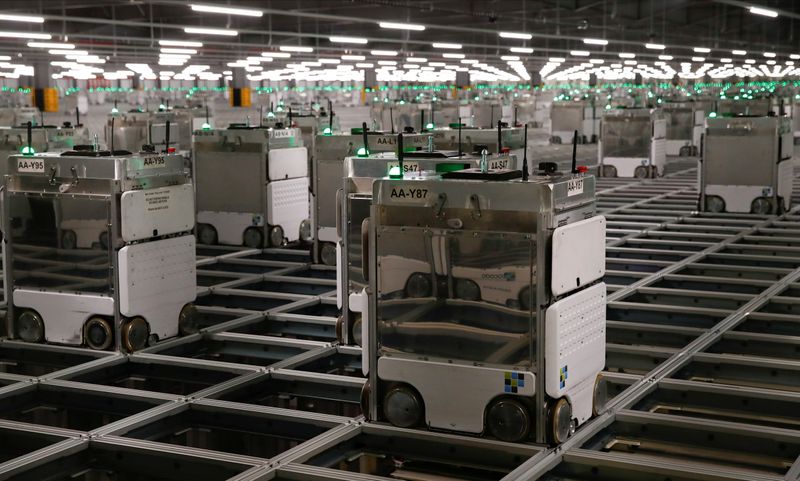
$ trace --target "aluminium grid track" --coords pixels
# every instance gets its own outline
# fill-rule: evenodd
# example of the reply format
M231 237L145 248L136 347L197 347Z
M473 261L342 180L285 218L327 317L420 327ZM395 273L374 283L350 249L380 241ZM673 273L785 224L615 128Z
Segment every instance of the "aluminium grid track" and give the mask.
M201 246L198 250L198 277L201 332L128 355L0 341L0 479L171 480L388 480L375 474L391 466L397 479L645 480L800 479L800 302L800 216L697 215L696 170L692 161L677 160L665 178L644 181L598 179L598 210L608 217L606 281L609 287L607 375L610 401L605 412L582 428L558 449L363 423L358 405L362 383L359 348L335 345L335 273L331 268L309 265L307 253L289 250L249 250ZM423 477L419 473L438 473L450 478Z

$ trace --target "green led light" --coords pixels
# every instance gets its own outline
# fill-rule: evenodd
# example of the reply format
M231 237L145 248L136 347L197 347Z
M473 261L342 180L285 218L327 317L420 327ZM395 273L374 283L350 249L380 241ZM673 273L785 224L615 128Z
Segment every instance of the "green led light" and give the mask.
M279 105L276 109L277 112L283 112L283 107Z
M391 178L402 178L403 176L401 171L399 165L397 166L391 166L388 171L388 176Z
M207 122L206 122L202 124L201 129L204 130L209 130L211 129L211 125Z
M605 107L606 110L610 110L611 109L611 105L609 104L608 103Z
M36 153L33 147L25 145L21 150L21 153L24 155L33 155Z
M164 104L160 104L159 106L159 110L166 110L166 106Z
M715 118L717 117L717 113L716 112L712 112L709 114L709 118Z
M360 157L366 157L368 156L368 152L366 148L365 147L361 147L357 150L357 154L356 155Z
M117 107L113 107L111 110L111 113L114 114L120 113L119 112L119 111Z
M323 135L329 136L333 133L331 128L329 127L325 127L323 131Z
M271 119L275 117L275 114L272 112L268 112L266 117Z
M426 125L426 129L429 130L435 129L434 128L434 124L432 123L427 123Z

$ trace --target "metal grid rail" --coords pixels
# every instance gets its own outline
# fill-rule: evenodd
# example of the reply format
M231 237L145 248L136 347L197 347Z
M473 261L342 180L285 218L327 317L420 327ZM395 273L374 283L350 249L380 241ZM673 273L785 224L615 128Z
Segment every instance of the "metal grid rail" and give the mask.
M363 382L359 349L335 344L335 271L310 264L305 252L288 250L250 250L201 246L198 250L200 332L129 355L7 341L0 342L0 479L173 480L363 480L418 479L435 472L453 479L642 480L800 479L800 416L797 409L800 398L800 216L794 211L780 217L698 214L694 162L673 161L669 176L652 180L599 179L598 210L608 217L607 283L609 287L607 375L610 399L605 411L557 449L364 423L358 406Z

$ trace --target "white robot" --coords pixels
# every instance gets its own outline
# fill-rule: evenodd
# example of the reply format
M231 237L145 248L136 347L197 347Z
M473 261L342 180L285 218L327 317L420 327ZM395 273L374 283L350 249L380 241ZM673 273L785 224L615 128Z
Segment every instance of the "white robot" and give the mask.
M365 130L361 128L354 128L348 133L324 133L315 139L311 173L311 211L313 254L314 262L332 266L337 262L336 246L338 237L336 230L337 206L337 194L342 184L342 170L345 158L358 155L366 157L370 154L382 152L394 152L397 148L397 135L386 132ZM430 144L431 133L406 133L404 139L406 148L417 150L425 148Z
M555 101L551 103L550 124L550 135L551 143L558 144L566 144L572 142L574 131L578 129L578 143L595 143L598 138L600 118L592 101Z
M662 102L662 108L668 119L666 132L665 151L667 156L695 156L699 154L706 112L700 103L689 101Z
M768 214L782 213L790 208L792 194L793 174L792 155L794 146L790 119L785 117L718 117L706 119L703 154L701 160L701 205L705 211Z
M200 243L231 245L259 248L309 240L310 235L308 158L306 147L302 146L300 130L295 128L232 127L225 129L196 130L194 137L194 176L197 194L197 235Z
M361 307L365 315L363 370L368 375L364 411L369 420L407 428L419 427L493 437L508 442L562 443L601 406L604 390L600 374L605 364L606 288L601 280L605 270L605 218L595 215L593 176L554 172L555 164L548 164L545 171L522 181L509 170L473 169L443 174L439 177L385 179L374 181L371 213L363 228L367 235L365 276L369 283L368 297ZM403 286L399 270L416 273Z
M177 156L150 152L130 153L84 150L55 153L9 156L5 180L3 229L5 233L4 262L7 283L9 334L25 341L87 346L98 351L112 348L133 352L148 344L192 329L195 318L193 303L196 292L194 220L193 188L183 171L183 160Z
M665 143L667 122L661 110L655 109L633 108L635 109L605 109L601 124L601 134L598 150L599 175L603 177L653 178L659 176L663 176L666 163Z

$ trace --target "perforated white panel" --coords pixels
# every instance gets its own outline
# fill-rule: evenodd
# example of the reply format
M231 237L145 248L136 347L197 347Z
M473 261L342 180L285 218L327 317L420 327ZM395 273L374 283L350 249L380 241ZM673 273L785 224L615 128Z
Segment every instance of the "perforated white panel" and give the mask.
M547 394L555 398L561 397L585 380L595 377L605 366L606 334L606 284L599 283L556 302L547 309L545 319L545 356L546 360L545 383Z
M310 217L309 202L308 177L292 179L283 181L271 182L267 185L267 223L274 226L278 225L283 228L285 237L291 242L299 239L299 228L302 221Z
M161 338L170 337L177 334L178 315L182 307L196 298L195 239L193 235L185 236L125 246L119 251L120 313L125 316L142 316L149 324L152 332Z

